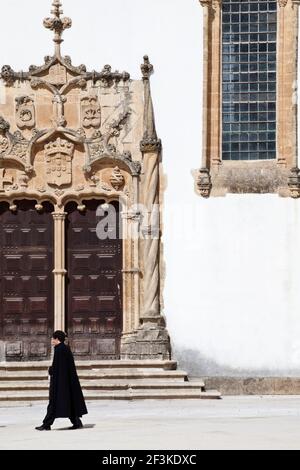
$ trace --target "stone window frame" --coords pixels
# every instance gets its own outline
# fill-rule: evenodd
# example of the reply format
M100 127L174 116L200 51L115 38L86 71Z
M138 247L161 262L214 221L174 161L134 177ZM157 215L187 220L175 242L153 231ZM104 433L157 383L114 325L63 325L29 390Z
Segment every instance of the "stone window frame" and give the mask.
M200 196L207 198L211 196L224 196L228 193L275 193L284 197L300 198L300 171L298 167L297 112L298 36L298 20L300 0L277 0L277 89L276 106L277 110L276 123L276 160L222 160L222 0L199 0L203 10L203 103L202 156L201 169L194 171L195 189Z

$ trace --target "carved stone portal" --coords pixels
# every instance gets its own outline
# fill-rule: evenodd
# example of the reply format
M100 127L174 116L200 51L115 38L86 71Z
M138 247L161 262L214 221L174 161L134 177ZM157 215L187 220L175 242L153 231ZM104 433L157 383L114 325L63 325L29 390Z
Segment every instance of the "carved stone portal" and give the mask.
M66 140L58 138L53 142L49 143L45 145L45 154L47 182L47 184L60 187L66 185L72 184L72 162L74 151L74 144Z
M81 102L82 122L82 126L85 128L99 128L101 124L101 109L96 96L89 96L82 98Z
M20 96L15 99L16 103L16 121L17 125L20 129L29 128L33 128L35 125L35 110L34 103L33 99L29 96Z

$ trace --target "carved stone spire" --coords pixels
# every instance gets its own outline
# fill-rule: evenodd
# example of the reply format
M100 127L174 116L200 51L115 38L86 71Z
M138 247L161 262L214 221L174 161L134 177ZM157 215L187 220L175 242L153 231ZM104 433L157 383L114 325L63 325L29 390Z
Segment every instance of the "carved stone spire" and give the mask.
M153 66L150 62L148 56L144 56L144 61L141 67L144 85L144 132L143 139L141 142L141 150L143 153L159 151L161 148L161 143L160 139L158 139L156 131L154 114L153 105L151 94L150 81L150 77L154 70Z
M55 54L58 58L61 55L60 46L63 41L62 36L64 30L70 28L72 25L72 20L67 17L60 17L63 13L61 0L53 0L53 9L51 12L53 18L49 17L44 19L44 27L51 30L55 33L54 37L55 49Z

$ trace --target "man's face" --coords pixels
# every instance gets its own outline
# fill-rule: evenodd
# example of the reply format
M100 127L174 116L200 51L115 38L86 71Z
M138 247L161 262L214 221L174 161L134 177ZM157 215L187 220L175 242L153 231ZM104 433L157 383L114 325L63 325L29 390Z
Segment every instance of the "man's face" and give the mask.
M56 345L60 344L60 341L57 339L52 338L51 341L52 346L56 346Z

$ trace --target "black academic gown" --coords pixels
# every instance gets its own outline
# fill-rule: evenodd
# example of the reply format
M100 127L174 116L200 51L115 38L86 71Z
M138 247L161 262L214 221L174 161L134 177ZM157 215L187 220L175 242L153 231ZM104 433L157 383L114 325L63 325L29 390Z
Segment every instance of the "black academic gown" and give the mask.
M53 417L58 418L80 417L83 415L88 413L85 403L75 365L73 355L69 347L62 343L61 343L54 347L54 355L52 367L50 368L49 372L51 376L50 387L50 401L53 408Z

